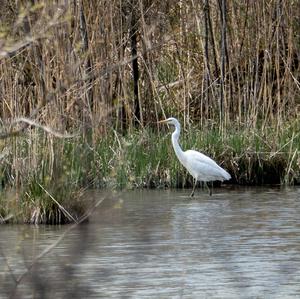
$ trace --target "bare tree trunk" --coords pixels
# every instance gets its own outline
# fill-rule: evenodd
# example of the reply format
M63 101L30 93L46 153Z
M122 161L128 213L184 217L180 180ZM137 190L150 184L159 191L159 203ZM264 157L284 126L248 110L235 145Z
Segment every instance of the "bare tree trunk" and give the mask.
M221 86L220 93L220 122L224 121L224 114L225 94L225 88L224 84L225 78L225 68L227 60L226 58L227 50L226 45L227 47L226 40L226 0L220 0L219 3L221 15L221 69L220 88Z
M209 0L206 0L205 4L206 12L207 23L208 27L209 33L207 33L211 40L211 44L213 53L213 56L215 68L215 76L218 77L219 75L219 67L218 67L216 51L215 40L213 30L211 17L210 13L210 9Z
M139 96L139 88L138 84L139 78L139 69L137 53L137 40L138 34L137 15L137 11L136 11L138 7L135 2L134 0L132 2L131 28L130 29L131 48L132 64L133 85L134 97L134 122L136 126L140 124L141 124L141 110Z
M90 77L89 74L91 70L91 65L92 65L90 56L89 51L89 45L87 28L83 5L82 1L83 0L79 1L79 11L80 27L80 31L83 44L83 50L85 55L86 55L85 59L84 70L84 77ZM94 105L93 100L92 83L92 79L88 79L88 81L84 84L86 84L85 89L86 87L86 99L88 107L91 112L93 111L93 107Z
M208 12L209 8L209 4L208 0L205 1L204 11L204 15L205 33L205 46L204 44L205 54L206 67L205 74L205 94L206 112L206 117L209 117L209 90L211 75L210 67L209 50L209 17Z

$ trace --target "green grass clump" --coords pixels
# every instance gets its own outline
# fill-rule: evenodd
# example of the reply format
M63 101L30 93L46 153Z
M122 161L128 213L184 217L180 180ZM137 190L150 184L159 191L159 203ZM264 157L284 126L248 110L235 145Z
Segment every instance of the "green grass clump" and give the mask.
M85 143L78 144L76 140L69 141L49 138L44 135L37 134L34 138L30 137L35 142L29 142L29 140L21 137L6 145L10 147L10 154L5 164L10 166L2 166L2 184L11 196L7 196L7 192L3 198L1 204L2 209L0 212L3 219L12 213L13 217L9 217L9 221L14 222L41 223L60 223L73 222L85 213L84 205L78 200L81 192L81 187L87 184L89 178L87 169L90 169L89 161L91 161L88 151L85 151ZM69 214L73 215L71 218Z

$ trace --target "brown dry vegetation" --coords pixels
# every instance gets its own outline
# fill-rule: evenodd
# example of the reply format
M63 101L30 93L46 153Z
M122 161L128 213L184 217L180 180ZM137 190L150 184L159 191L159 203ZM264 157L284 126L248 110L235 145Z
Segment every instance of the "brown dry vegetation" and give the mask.
M155 130L159 134L161 129L154 122L167 116L177 116L182 122L184 130L197 130L193 137L203 140L198 142L189 141L188 145L201 145L204 151L216 158L233 174L236 182L252 183L270 181L256 178L255 173L258 169L263 178L262 164L270 166L269 173L278 170L275 181L291 183L299 178L299 139L300 85L299 81L300 13L297 1L228 1L224 0L152 1L137 0L115 1L19 1L7 0L2 7L0 18L0 114L2 122L1 142L2 154L2 186L31 186L36 178L51 189L61 178L61 173L74 172L74 160L93 161L95 167L108 168L107 176L118 177L118 170L108 157L96 160L100 154L95 150L106 137L112 140L108 145L116 160L124 152L121 134L138 134L136 143L143 152L143 140L137 130L144 133L148 130ZM15 118L26 117L61 133L70 132L79 132L81 137L74 139L74 144L81 148L80 159L77 152L70 150L70 163L66 166L62 161L68 141L57 142L53 136L44 134L25 123L9 125ZM73 174L74 187L103 179L102 169L88 174L80 168L83 179ZM165 179L169 175L159 168L165 164L159 159L152 166L153 171L143 175L148 182L155 176ZM209 143L204 140L205 136L217 136ZM121 170L124 163L118 161L117 165ZM43 168L38 173L32 170ZM86 168L93 168L88 162ZM123 176L129 175L130 169Z
M203 125L208 121L214 121L225 128L230 125L265 126L276 124L278 128L288 120L296 116L297 108L300 103L299 94L299 12L296 2L272 1L166 1L162 4L156 1L129 0L125 1L69 1L55 1L30 1L6 1L1 19L2 27L1 50L1 116L3 120L23 116L30 116L61 130L82 126L91 127L94 137L102 136L111 126L127 129L137 121L143 126L165 114L179 116L187 127L192 122ZM104 114L105 120L99 121Z

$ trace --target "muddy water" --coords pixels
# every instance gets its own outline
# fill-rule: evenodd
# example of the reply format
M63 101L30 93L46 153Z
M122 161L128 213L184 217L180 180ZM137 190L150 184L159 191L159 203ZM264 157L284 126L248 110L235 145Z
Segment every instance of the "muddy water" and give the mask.
M198 191L195 200L188 200L189 190L181 191L134 191L109 194L92 216L89 223L81 225L69 231L60 243L40 260L33 268L29 268L33 259L52 244L67 230L68 226L57 227L47 226L0 226L0 298L12 297L19 298L300 298L300 188L294 188L281 190L272 188L254 189L217 189L211 198L203 191ZM86 195L96 200L107 195L101 192L94 192ZM27 273L20 282L16 282L23 273Z

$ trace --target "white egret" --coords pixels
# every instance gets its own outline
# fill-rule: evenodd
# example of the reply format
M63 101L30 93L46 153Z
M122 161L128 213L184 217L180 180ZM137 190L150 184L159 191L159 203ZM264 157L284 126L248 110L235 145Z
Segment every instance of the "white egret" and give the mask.
M165 123L170 124L175 126L175 130L172 134L172 143L175 153L177 157L181 163L188 171L192 175L194 179L193 189L190 197L194 197L195 188L198 181L203 181L207 186L207 182L219 180L220 181L228 180L232 177L227 171L222 168L213 160L207 156L195 150L191 150L183 151L179 145L178 141L180 134L180 124L176 118L171 117L165 120L159 121L159 123ZM211 189L209 191L211 196L212 194Z

